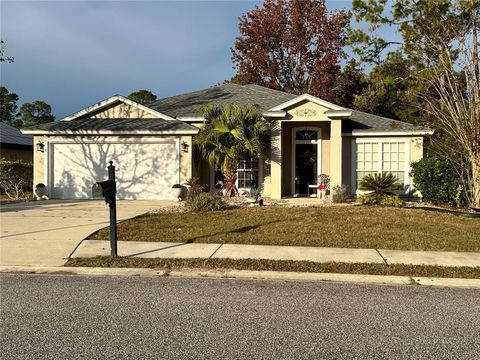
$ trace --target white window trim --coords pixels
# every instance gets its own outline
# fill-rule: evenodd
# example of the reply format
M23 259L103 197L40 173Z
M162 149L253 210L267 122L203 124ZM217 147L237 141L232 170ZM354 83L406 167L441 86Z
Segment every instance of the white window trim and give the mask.
M322 142L321 138L322 134L321 131L323 130L319 127L305 126L303 127L296 127L292 128L291 142L292 146L291 153L292 156L291 161L291 192L293 196L295 193L295 179L296 157L296 144L317 144L317 176L322 174ZM317 131L317 140L296 140L296 132L303 130L313 130Z
M261 155L258 159L258 189L259 191L263 191L264 180L263 177L263 156ZM220 192L223 190L221 189L215 189L215 176L214 178L215 173L215 169L213 166L209 165L210 169L210 192ZM237 172L237 178L235 184L235 185L238 190L238 170ZM247 189L251 190L251 187Z
M352 152L351 171L352 177L351 182L352 188L355 187L355 194L364 194L368 192L357 189L357 144L364 143L379 143L379 159L378 161L381 167L383 163L383 144L395 142L396 143L404 143L405 145L404 186L404 190L397 190L393 193L400 194L408 194L411 190L411 180L409 175L410 169L410 151L411 153L410 144L410 138L405 138L391 137L389 138L356 138L354 142L352 142ZM371 171L379 173L383 170L373 170Z

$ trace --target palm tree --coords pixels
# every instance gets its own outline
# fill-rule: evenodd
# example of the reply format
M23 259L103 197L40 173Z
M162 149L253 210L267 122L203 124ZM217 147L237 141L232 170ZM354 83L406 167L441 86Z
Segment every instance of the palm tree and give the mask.
M399 188L398 178L389 172L387 173L376 173L367 175L362 178L359 184L359 190L370 191L376 195L383 195Z
M200 131L195 140L195 144L212 166L220 166L224 177L224 185L225 195L230 196L235 196L238 191L235 184L237 175L237 170L239 162L246 156L258 157L266 150L270 140L270 124L263 118L261 113L258 108L250 104L242 106L231 104L224 105L208 104L200 108L201 113L206 120L205 125Z

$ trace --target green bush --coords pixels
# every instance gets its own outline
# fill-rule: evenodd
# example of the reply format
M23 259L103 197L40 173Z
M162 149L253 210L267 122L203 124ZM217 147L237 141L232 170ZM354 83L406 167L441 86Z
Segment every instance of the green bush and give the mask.
M28 198L28 193L32 191L33 185L33 164L31 163L18 160L16 161L0 160L0 188L8 197L15 200Z
M204 211L217 211L222 210L226 208L226 204L222 196L214 193L200 193L195 196L187 198L185 205L188 210L197 212Z
M363 205L374 205L389 206L393 206L397 207L403 205L403 201L399 197L398 195L369 193L371 194L362 194L357 197L357 202Z
M398 178L391 173L377 173L369 174L365 176L360 180L359 189L366 191L371 191L376 194L380 195L399 189Z
M468 204L467 200L465 190L460 177L456 172L448 159L439 155L427 154L424 158L411 164L411 174L415 188L420 191L424 200L429 201L435 204L448 204L452 206L460 206Z
M335 203L343 203L348 201L349 195L348 186L344 185L338 186L340 185L337 185L333 187L332 192L332 202Z

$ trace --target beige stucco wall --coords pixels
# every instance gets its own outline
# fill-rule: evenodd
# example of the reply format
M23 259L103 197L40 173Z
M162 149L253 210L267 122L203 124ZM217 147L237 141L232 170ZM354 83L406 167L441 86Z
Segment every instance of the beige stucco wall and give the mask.
M414 137L410 138L410 163L417 161L423 158L423 137ZM410 189L414 190L413 178L409 176L409 179ZM418 191L414 191L414 195L417 196L421 197L422 196L420 192Z
M351 194L353 189L352 185L352 137L343 137L342 140L342 185L348 186L348 190Z
M192 136L181 136L180 139L180 184L184 184L188 178L189 180L192 176L192 170L193 166L192 161ZM182 149L182 143L186 143L188 145L188 149L185 153Z
M286 109L287 115L285 120L302 121L325 121L329 122L330 120L324 113L330 109L308 101L304 101L291 107Z
M333 120L330 122L331 126L331 130L330 137L331 135L330 146L330 184L331 188L342 185L342 169L344 160L343 156L342 145L342 120Z
M36 151L36 144L40 142L45 142L47 137L41 136L34 136L34 147L35 151L33 153L33 181L34 185L41 183L46 183L45 172L45 157L47 152Z
M107 108L95 113L88 114L88 118L153 118L157 117L149 112L122 102L117 102L119 103L114 104Z

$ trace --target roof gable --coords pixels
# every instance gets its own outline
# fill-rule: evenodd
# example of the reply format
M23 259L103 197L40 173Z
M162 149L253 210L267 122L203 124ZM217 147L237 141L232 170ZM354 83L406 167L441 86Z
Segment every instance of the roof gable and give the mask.
M167 120L175 120L169 116L137 102L120 95L115 95L108 98L72 114L60 120L61 121L68 121L82 117L85 117L91 114L97 113L113 105L118 102L123 103L136 108L151 115L156 118Z
M330 110L347 110L347 109L316 97L309 94L303 94L283 103L280 104L274 107L269 109L269 111L280 111L294 106L305 101L308 101L326 108Z

